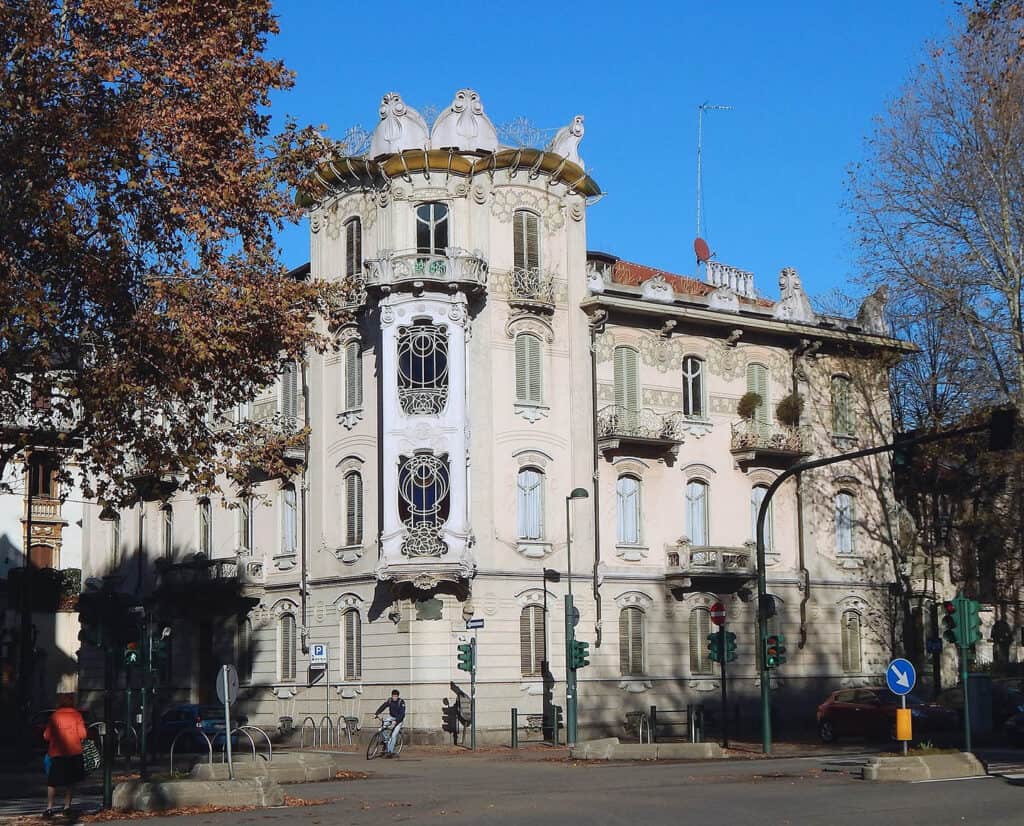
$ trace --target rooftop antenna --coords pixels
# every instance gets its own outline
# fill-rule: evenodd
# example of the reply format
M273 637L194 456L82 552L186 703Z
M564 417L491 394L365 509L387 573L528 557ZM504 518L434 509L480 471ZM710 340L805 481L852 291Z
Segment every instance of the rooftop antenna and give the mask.
M722 111L731 110L733 106L712 104L706 101L698 106L697 164L696 187L696 238L694 244L697 255L697 266L706 262L710 256L706 242L702 239L702 226L703 222L702 209L703 196L702 175L703 118L704 112L717 110Z

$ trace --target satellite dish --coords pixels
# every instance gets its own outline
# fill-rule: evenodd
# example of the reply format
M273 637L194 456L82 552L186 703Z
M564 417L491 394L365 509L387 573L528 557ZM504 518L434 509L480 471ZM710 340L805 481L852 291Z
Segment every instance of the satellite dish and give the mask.
M707 243L703 238L697 237L694 242L693 246L697 259L698 263L705 263L710 259L711 255L709 247Z

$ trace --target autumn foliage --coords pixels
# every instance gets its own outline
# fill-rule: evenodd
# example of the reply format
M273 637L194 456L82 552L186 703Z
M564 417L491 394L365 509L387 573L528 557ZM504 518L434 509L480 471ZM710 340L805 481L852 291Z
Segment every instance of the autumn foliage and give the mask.
M246 443L269 444L232 428L210 427L224 412L276 378L284 359L297 359L310 346L322 346L315 319L330 311L331 295L325 284L288 277L273 239L277 228L299 217L291 194L304 172L330 148L315 130L288 124L281 134L271 135L267 108L271 92L288 88L292 77L282 64L262 56L268 37L277 30L268 0L3 0L0 11L0 234L0 417L4 439L0 468L21 445L47 435L80 440L82 469L101 497L125 499L132 493L126 479L128 466L172 467L186 484L209 486L228 464L246 462Z

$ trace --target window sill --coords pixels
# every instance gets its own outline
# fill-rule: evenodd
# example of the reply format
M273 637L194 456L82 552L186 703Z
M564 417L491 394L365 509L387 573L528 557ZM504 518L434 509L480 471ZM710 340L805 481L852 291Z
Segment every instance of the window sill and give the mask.
M550 411L549 407L544 405L517 401L514 406L514 410L515 414L520 416L531 423L534 423L548 416Z
M337 413L336 417L339 424L343 425L347 429L351 429L357 425L363 418L364 413L362 408L347 410Z
M516 550L522 557L533 559L538 559L547 557L552 552L552 543L544 540L529 540L517 539Z
M635 694L644 693L652 688L652 682L648 680L644 679L642 675L634 675L630 676L623 676L619 681L618 688L628 693Z
M647 557L649 550L648 546L636 544L616 544L616 552L619 557L626 561L639 561Z
M692 417L684 415L678 422L680 429L695 438L700 438L713 430L713 424L710 419L702 417Z
M274 566L280 571L286 571L295 567L297 563L297 556L293 551L292 553L276 555L273 559Z
M831 433L831 438L833 445L838 449L845 451L855 447L860 443L858 437L852 434Z
M364 552L364 546L361 544L348 545L340 546L334 549L334 553L337 559L344 563L353 563L359 560L362 556Z
M864 558L856 554L837 554L837 564L842 568L852 570L862 568L864 565Z

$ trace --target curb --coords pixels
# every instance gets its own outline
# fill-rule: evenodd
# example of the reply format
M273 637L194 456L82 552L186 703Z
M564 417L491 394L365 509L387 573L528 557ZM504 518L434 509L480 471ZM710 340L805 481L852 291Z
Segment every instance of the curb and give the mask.
M188 780L144 783L137 781L116 784L113 794L113 809L120 811L137 811L156 812L179 808L214 804L226 807L257 807L261 808L285 805L284 793L280 786L268 777L243 780L204 781Z
M873 757L863 768L863 780L875 782L908 782L926 780L943 780L985 776L987 772L979 760L971 753L962 752L955 754L947 754L912 757Z
M623 744L616 738L605 738L578 744L570 750L570 758L581 760L656 760L663 759L704 760L724 758L725 754L717 743L685 743Z

